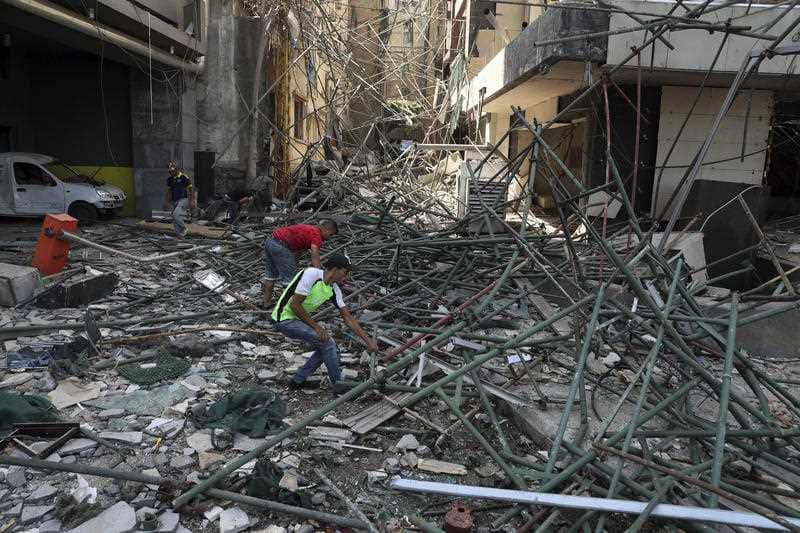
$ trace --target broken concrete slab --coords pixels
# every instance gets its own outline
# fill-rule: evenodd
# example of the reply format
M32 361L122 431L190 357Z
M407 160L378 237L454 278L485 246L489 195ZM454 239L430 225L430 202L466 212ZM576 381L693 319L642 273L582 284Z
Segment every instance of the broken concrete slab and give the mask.
M80 453L84 451L96 448L99 444L93 440L85 438L80 438L76 439L71 439L58 450L58 454L62 456L66 456Z
M204 452L198 453L198 462L200 470L206 470L210 466L216 463L223 463L227 460L224 455L216 453Z
M198 453L202 453L207 452L213 449L213 446L210 432L200 430L186 437L187 445L194 449Z
M15 517L19 517L22 512L23 503L18 503L14 505L8 510L4 511L4 515L10 518Z
M124 408L129 414L152 416L160 416L166 409L191 396L193 392L179 384L168 384L149 390L137 390L131 393L119 394L107 396L86 402L86 405L102 409Z
M137 523L135 511L128 503L120 501L105 510L95 517L72 529L67 533L95 533L99 532L108 533L127 533L135 530Z
M98 419L105 420L113 418L117 418L123 416L125 412L125 410L121 408L117 408L113 409L110 409L102 411L98 414Z
M7 378L0 382L0 390L15 388L29 381L36 376L32 373L19 373L17 374L13 374Z
M62 409L76 404L80 402L85 402L99 397L104 384L100 382L92 382L85 384L81 383L77 378L69 378L58 382L57 388L47 394L52 404L58 409Z
M399 450L403 451L410 450L415 450L419 447L419 443L415 436L411 434L404 434L394 447Z
M248 452L251 451L263 443L267 439L255 439L239 433L234 434L233 450Z
M38 270L32 267L4 263L0 263L0 305L8 307L12 307L18 304L29 300L33 297L34 293L40 282L40 275Z
M105 431L100 433L100 437L106 440L120 442L128 444L141 444L143 437L143 433L139 431L118 432L112 431Z
M5 483L9 486L13 488L17 488L23 486L27 481L25 469L23 467L15 466L11 466L5 476Z
M49 483L45 483L35 490L31 495L26 498L26 505L30 504L34 504L53 497L58 493L58 490Z
M59 533L62 529L62 522L57 519L51 519L53 520L48 520L39 525L38 526L38 533Z
M170 461L169 466L175 469L182 470L191 467L195 463L194 458L183 455L173 457Z
M54 506L50 505L39 506L37 505L26 505L23 508L20 517L20 524L25 525L31 524L42 519L45 515L54 509Z
M237 533L250 527L250 518L244 511L237 507L226 509L219 515L219 533Z
M175 531L179 525L180 515L174 511L168 510L158 516L158 527L155 532L162 533L171 533Z

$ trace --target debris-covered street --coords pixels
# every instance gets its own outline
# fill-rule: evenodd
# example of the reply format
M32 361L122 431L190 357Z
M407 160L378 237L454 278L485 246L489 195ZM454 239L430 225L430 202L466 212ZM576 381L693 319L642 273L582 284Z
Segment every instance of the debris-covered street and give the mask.
M432 0L316 2L229 0L94 2L0 0L0 533L259 532L474 532L800 531L800 209L798 1L740 2L624 0L587 2Z

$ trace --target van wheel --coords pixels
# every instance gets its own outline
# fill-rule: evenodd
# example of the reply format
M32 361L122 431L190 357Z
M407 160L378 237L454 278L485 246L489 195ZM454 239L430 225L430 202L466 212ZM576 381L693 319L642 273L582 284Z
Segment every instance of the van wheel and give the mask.
M73 202L68 209L68 214L79 221L80 224L89 225L93 224L98 219L98 213L95 207L86 202Z

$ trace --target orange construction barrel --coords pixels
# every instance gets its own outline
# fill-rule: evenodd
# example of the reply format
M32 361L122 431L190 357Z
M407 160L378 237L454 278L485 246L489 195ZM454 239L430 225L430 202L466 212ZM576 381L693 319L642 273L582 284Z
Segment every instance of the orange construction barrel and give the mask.
M33 258L32 266L38 269L42 276L47 276L62 272L68 259L70 242L58 238L62 230L75 231L78 225L78 220L64 213L60 214L47 214L43 222Z

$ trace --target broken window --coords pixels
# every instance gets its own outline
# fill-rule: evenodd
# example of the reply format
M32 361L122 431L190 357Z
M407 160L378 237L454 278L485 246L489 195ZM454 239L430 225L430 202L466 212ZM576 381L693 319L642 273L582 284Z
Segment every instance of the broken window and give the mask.
M294 101L294 137L301 140L304 139L304 130L305 108L305 101L295 94Z
M412 20L407 20L404 24L404 45L408 47L414 47L414 26Z
M185 4L183 8L183 27L185 32L193 36L198 40L202 40L202 0L193 0Z
M17 185L32 185L55 186L55 183L49 175L42 168L35 164L20 162L15 162L13 166L14 170L14 174Z

